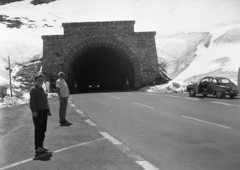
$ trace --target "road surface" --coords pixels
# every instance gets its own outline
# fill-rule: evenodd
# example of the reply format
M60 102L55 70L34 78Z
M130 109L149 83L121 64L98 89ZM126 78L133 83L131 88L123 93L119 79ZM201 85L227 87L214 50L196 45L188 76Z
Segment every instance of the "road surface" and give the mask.
M162 94L138 92L111 92L107 93L89 93L72 95L73 102L89 117L95 122L127 146L141 155L147 160L162 170L240 170L240 100L239 96L235 99L217 99L213 97L197 97L191 98L186 94Z

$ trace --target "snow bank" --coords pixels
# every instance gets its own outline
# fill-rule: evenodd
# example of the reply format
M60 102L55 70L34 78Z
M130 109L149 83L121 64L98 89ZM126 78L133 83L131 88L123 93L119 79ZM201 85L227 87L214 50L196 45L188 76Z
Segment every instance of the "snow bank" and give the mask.
M4 99L0 98L0 109L16 106L27 104L29 104L29 101L30 97L28 92L24 93L21 97L15 96L12 97L8 96L5 97L3 98ZM48 96L48 98L50 98L58 96L57 93L49 93Z
M145 91L148 92L153 92L168 93L181 93L186 92L186 86L190 83L186 82L174 81L170 81L166 84L158 85L150 87L151 88Z

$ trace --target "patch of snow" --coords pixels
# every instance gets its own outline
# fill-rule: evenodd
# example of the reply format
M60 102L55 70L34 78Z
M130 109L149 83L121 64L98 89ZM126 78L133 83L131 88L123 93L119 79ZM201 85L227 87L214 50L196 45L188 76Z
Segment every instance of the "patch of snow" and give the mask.
M167 93L181 93L186 92L186 87L189 83L188 82L174 81L169 81L168 83L160 85L153 86L149 88L149 89L145 91L148 92L152 92Z

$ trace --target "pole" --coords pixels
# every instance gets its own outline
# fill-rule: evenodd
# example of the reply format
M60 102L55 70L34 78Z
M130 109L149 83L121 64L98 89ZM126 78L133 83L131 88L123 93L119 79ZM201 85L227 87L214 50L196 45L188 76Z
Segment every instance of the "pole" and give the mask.
M12 88L11 77L11 73L12 71L10 65L10 57L8 56L9 69L9 73L10 87L10 92L12 98Z
M239 66L238 75L238 89L240 92L240 68Z

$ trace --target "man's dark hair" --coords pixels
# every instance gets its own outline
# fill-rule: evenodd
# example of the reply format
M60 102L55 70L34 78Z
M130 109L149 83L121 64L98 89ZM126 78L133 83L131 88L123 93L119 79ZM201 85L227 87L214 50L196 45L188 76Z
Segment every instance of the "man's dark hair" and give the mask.
M39 73L36 75L35 76L34 80L35 78L35 82L36 82L38 78L43 78L44 80L44 75L45 74Z

